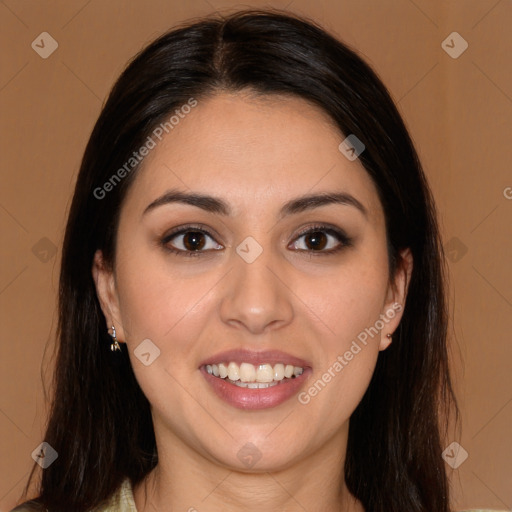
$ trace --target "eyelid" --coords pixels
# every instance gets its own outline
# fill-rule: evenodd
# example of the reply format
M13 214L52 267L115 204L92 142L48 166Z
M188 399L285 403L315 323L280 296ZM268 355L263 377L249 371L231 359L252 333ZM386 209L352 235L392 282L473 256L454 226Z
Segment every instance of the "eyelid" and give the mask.
M333 232L337 234L342 235L348 238L342 229L334 225L327 223L313 223L313 224L301 229L296 236L302 236L309 233L317 231Z
M188 224L174 228L167 232L161 237L162 241L166 243L172 238L177 235L185 233L189 231L199 231L204 233L213 238L213 236L210 232L209 228L202 224Z

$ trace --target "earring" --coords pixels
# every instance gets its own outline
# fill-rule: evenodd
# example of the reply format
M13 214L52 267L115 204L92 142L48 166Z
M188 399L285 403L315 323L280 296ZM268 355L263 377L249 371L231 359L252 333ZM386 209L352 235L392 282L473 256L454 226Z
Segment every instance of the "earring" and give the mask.
M112 334L109 333L112 338L111 349L111 351L121 351L121 348L118 341L116 337L116 331L114 326L113 324L111 328L112 330Z
M389 340L391 340L393 335L390 333L389 333L386 335Z

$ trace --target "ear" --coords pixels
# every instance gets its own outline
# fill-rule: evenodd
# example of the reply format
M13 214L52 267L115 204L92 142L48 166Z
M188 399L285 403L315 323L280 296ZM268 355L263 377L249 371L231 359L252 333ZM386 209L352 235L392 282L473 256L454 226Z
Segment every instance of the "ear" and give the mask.
M108 268L104 260L102 250L97 250L94 256L92 270L92 274L94 281L99 302L107 323L106 328L109 332L113 324L116 330L116 336L119 342L124 341L125 337L121 320L118 296L116 288L114 273L112 269Z
M387 336L392 333L397 329L402 317L413 267L413 259L411 251L409 248L400 251L396 269L395 275L390 277L386 299L381 317L384 323L384 327L381 331L381 338L379 348L380 351L385 350L391 343L393 339Z

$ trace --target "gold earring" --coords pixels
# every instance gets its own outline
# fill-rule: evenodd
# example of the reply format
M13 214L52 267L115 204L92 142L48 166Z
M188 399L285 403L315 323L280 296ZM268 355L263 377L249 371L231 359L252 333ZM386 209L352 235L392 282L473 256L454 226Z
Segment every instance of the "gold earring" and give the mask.
M121 348L118 341L116 337L116 331L114 326L113 324L111 328L112 330L112 334L109 333L112 338L111 349L111 351L121 351Z

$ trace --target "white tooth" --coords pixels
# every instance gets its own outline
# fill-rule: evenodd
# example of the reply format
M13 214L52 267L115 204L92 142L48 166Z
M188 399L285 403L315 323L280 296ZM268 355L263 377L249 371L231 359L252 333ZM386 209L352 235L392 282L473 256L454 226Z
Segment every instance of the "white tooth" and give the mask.
M258 382L265 383L271 382L273 381L274 373L272 366L269 364L260 364L256 373L256 379Z
M303 369L300 367L294 367L293 374L296 376L298 376L302 374L303 373Z
M233 382L240 381L240 383L250 383L250 386L241 386L255 389L269 386L257 386L258 383L266 384L271 382L277 383L285 378L297 377L303 373L303 368L278 363L273 367L269 364L261 364L256 367L252 364L243 362L240 366L234 362L230 362L227 366L223 363L210 365L206 365L207 372L223 379L227 378Z
M245 383L237 382L234 384L240 387L245 387L251 389L265 389L276 385L279 383L272 381L274 382L266 383L260 383L256 382L250 383Z
M230 362L228 366L228 378L231 380L236 381L240 379L239 372L239 368L237 364L233 362Z
M286 365L285 369L284 370L284 376L287 378L291 378L294 372L294 366L292 365Z
M206 369L207 373L212 374L212 366L210 365L206 365Z
M218 365L219 375L220 378L226 378L228 375L228 371L226 366L222 363L221 363Z
M253 364L243 362L240 366L239 371L240 380L243 382L254 382L256 379L256 370Z
M284 376L285 369L283 364L279 363L275 365L273 369L274 371L274 377L273 375L274 380L278 381L283 380Z

